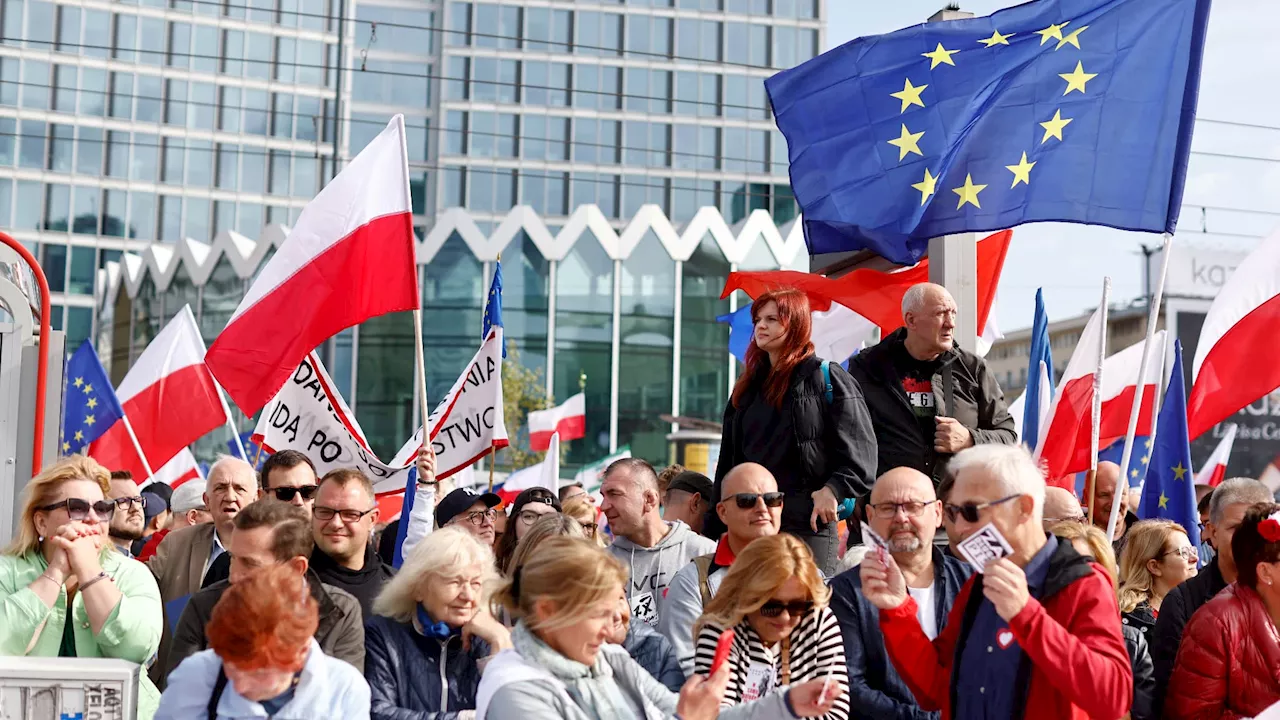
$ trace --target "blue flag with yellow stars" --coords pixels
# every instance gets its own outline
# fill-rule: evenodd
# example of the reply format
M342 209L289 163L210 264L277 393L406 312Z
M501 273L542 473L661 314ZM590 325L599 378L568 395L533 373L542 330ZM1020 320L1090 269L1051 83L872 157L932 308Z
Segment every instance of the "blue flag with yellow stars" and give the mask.
M89 444L103 434L125 414L106 373L90 341L85 340L67 362L66 367L63 401L64 408L61 431L60 455L85 452Z
M802 210L811 255L868 249L900 264L915 264L926 254L928 239L954 233L1005 229L1027 222L1062 221L1150 232L1173 232L1179 214L1195 112L1209 0L1035 0L985 17L923 24L880 36L856 39L765 81L777 124L788 142L791 185Z
M1180 341L1175 341L1175 356L1172 374L1157 421L1156 435L1147 470L1146 482L1138 512L1140 519L1162 518L1174 521L1185 527L1193 548L1200 545L1197 505L1188 434L1185 383L1183 375L1182 348Z
M503 327L502 314L502 292L503 284L501 264L499 259L495 264L495 269L484 311L481 343L487 338L492 327ZM505 335L503 339L502 358L507 356Z

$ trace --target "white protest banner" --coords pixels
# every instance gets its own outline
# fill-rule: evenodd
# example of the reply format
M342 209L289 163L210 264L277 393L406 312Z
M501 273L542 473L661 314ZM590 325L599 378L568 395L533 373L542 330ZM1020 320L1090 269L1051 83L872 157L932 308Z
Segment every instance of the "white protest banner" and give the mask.
M300 451L313 461L319 475L341 468L357 468L369 477L377 494L403 492L414 457L411 453L408 460L389 465L380 461L370 449L361 429L316 354L312 352L307 355L285 384L265 408L252 437L267 453L288 449Z
M437 406L428 419L433 450L437 459L437 478L444 479L470 466L493 449L505 447L509 444L505 427L501 373L503 335L501 326L494 326L479 350L449 392ZM398 452L392 464L411 463L422 443L422 428Z

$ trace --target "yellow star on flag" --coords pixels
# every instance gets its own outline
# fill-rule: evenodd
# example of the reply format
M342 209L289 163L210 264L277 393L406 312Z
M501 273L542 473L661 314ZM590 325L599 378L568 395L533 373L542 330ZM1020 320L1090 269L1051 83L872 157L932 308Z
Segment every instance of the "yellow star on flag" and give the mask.
M1039 124L1045 129L1045 133L1042 139L1042 144L1052 137L1061 141L1063 140L1062 131L1072 120L1070 117L1065 119L1061 117L1061 111L1057 110L1053 119Z
M925 133L924 131L917 133L911 133L904 123L901 128L901 136L897 139L888 141L888 143L899 148L900 153L899 160L903 160L910 152L924 157L918 145L919 141Z
M1162 492L1159 498L1159 509L1168 509L1168 502L1169 498Z
M955 64L951 56L960 50L949 50L945 49L942 43L938 43L936 49L931 52L922 54L922 56L931 59L931 70L944 63L954 67Z
M1072 45L1078 49L1082 49L1079 43L1079 37L1082 32L1090 27L1086 25L1079 28L1061 39L1055 48L1055 51L1061 49L1064 45L1068 44Z
M86 384L83 388L84 393L89 395L92 391L92 385L90 384Z
M68 453L70 450L70 443L66 442L62 442L62 449L63 453Z
M79 442L83 441L84 435L82 431L77 430L73 437L75 441Z
M85 424L92 426L95 422L95 418L94 415L87 415L84 420Z
M1034 162L1028 162L1026 152L1023 152L1020 163L1016 165L1005 166L1014 174L1014 180L1011 188L1016 186L1021 182L1029 185L1029 178L1031 170L1038 163Z
M1131 470L1131 477L1136 478L1139 476L1139 472L1136 468Z
M97 403L96 398L90 398L87 402L87 406L90 410L96 408Z
M925 105L920 97L921 92L928 87L928 85L914 86L908 77L905 81L905 86L902 91L890 94L891 96L902 101L900 113L904 112L912 105L917 105L923 108Z
M1002 35L997 28L990 38L982 39L978 41L989 48L998 44L1005 45L1009 45L1008 39L1014 36L1016 34Z
M1145 445L1147 449L1151 449L1153 445L1153 439L1149 438L1145 441Z
M1068 25L1069 21L1058 24L1051 25L1047 28L1035 33L1041 35L1041 47L1050 39L1063 40L1062 29Z
M960 197L957 209L962 208L966 203L971 204L976 207L981 208L979 201L978 194L988 186L986 185L977 185L973 184L971 175L967 175L965 185L952 190Z
M935 194L936 184L938 178L932 176L928 168L926 168L924 178L920 183L913 184L912 187L922 193L921 204L923 206L929 197Z
M1078 61L1075 70L1071 73L1058 74L1058 75L1068 83L1067 88L1063 94L1064 96L1076 89L1083 94L1086 92L1086 83L1097 76L1097 74L1085 73L1082 67L1082 63Z
M1178 465L1170 469L1175 474L1175 479L1181 481L1185 480L1185 476L1187 472L1187 468L1183 467L1180 461L1179 461Z
M78 388L82 386L84 381L82 377L77 377L74 381L74 386Z

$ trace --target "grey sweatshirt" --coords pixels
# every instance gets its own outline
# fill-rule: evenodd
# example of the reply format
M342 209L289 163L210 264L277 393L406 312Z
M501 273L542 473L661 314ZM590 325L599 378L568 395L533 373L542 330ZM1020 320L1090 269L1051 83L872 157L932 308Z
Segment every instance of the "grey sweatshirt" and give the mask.
M668 523L670 530L654 547L644 548L621 536L615 539L608 550L629 568L630 580L626 584L626 594L630 602L633 621L641 620L657 628L667 588L678 572L698 556L713 553L716 547L715 541L696 534L683 522Z

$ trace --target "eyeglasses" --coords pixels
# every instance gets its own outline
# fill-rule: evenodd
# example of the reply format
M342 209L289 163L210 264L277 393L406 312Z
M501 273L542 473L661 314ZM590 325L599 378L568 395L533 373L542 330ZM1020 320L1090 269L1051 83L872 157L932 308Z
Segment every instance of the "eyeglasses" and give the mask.
M147 505L146 498L142 496L134 496L130 497L122 497L111 500L118 509L127 511L129 507L136 504L142 509L145 509Z
M298 487L287 487L275 488L268 491L275 495L275 499L285 502L291 502L296 495L300 495L304 501L308 501L312 499L318 490L318 486L313 485Z
M780 616L784 610L792 617L796 617L807 613L813 609L815 603L811 600L784 602L776 600L769 600L760 609L761 616L770 618Z
M492 524L496 517L496 511L491 508L483 511L474 511L457 517L454 522L465 520L474 526L481 526L486 519Z
M585 537L594 538L598 528L597 523L580 523L582 527Z
M899 503L890 502L871 504L868 505L880 519L892 519L896 516L900 507L908 517L919 517L932 502L920 501L908 501Z
M525 525L531 525L544 515L548 515L553 513L539 513L535 511L523 510L519 513L518 520Z
M1022 496L1022 494L1014 494L992 501L984 503L966 503L960 506L944 503L944 510L949 521L955 523L958 515L970 523L978 522L981 511L1007 502Z
M1197 549L1189 546L1185 546L1166 553L1162 556L1179 555L1185 560L1191 563L1198 563L1199 558L1199 554Z
M345 524L354 524L378 508L374 507L364 511L360 511L353 509L337 509L317 505L313 509L313 517L323 522L328 522L332 520L336 514Z
M91 509L99 520L109 520L113 517L117 504L111 500L102 500L91 503L89 501L77 498L69 498L58 502L38 507L38 510L49 512L65 507L69 517L72 521L83 521L87 519Z
M784 496L783 492L770 492L768 493L739 493L731 496L736 502L739 509L747 510L755 507L759 499L763 499L766 506L772 508L783 506Z

